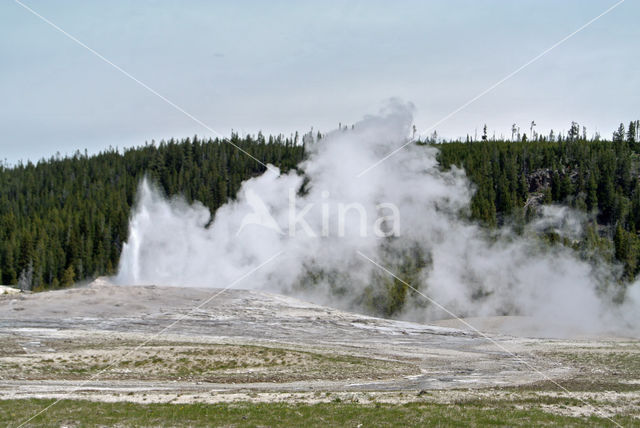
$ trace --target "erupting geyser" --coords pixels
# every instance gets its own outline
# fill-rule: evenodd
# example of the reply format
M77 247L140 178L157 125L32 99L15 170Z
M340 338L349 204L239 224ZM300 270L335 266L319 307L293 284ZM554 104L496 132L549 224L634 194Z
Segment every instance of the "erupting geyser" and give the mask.
M200 204L189 205L179 198L167 200L147 181L141 182L136 208L131 220L129 238L123 249L117 282L124 284L165 284L224 288L250 272L236 287L262 289L298 295L319 303L374 312L382 305L393 281L381 269L362 257L362 253L404 278L409 268L411 284L461 317L511 314L528 315L552 327L555 332L578 327L583 331L613 331L635 335L639 312L638 285L629 285L623 306L613 304L610 289L616 287L617 275L609 266L596 266L579 259L571 250L558 245L550 247L533 238L535 224L521 236L505 228L487 238L487 232L460 215L468 210L473 188L461 169L440 170L435 148L410 144L358 178L358 174L407 141L412 127L412 106L393 101L378 115L366 117L349 130L338 130L307 146L308 159L299 166L308 180L294 170L283 175L271 170L244 182L236 199L219 208L211 222L209 210ZM405 292L398 316L419 320L450 317L415 293ZM570 209L543 209L542 225L566 222ZM579 222L570 222L573 234L580 233Z

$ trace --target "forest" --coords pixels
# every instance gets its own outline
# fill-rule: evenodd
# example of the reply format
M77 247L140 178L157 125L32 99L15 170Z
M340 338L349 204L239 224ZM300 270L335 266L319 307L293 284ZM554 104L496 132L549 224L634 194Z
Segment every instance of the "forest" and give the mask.
M566 205L589 214L585 236L576 249L597 250L599 257L611 262L615 259L623 265L625 280L633 280L638 273L640 265L640 211L639 162L640 142L638 137L639 121L632 121L626 130L623 124L614 132L611 140L602 140L598 136L588 140L574 121L567 136L537 136L536 141L527 141L526 134L516 141L500 141L485 139L478 142L449 142L437 144L441 168L448 168L455 165L463 168L475 187L475 193L472 199L470 217L489 227L506 224L520 226L533 218L539 205L554 203Z
M93 156L78 152L68 157L54 157L34 163L21 163L15 166L0 165L0 283L36 291L69 286L78 281L115 273L123 244L127 239L128 223L138 184L145 174L157 182L167 195L183 195L187 201L199 200L213 212L235 195L242 181L265 172L264 164L272 164L286 171L296 168L305 157L305 141L297 136L240 136L232 133L231 144L219 139L204 140L196 136L180 140L172 139L125 150L110 149ZM596 249L610 261L617 260L624 266L625 280L634 279L640 270L640 189L639 182L640 160L639 122L633 121L626 128L622 123L610 139L588 138L574 121L566 136L512 135L511 139L487 138L486 126L481 139L469 138L465 141L444 141L433 138L415 143L438 147L441 167L446 169L454 165L464 168L475 189L469 213L470 219L490 228L505 225L522 225L532 218L541 204L560 203L588 213L590 219L583 242L574 245ZM241 153L234 144L258 158L263 164Z
M178 141L173 139L126 150L121 153L114 148L92 157L78 152L73 157L55 158L10 167L0 166L0 283L36 290L69 286L77 281L116 272L123 242L127 239L129 219L139 181L146 175L156 182L168 196L180 194L189 201L198 200L213 212L237 192L242 181L265 172L265 164L272 164L286 171L295 167L304 157L304 145L297 141L297 137L239 137L233 133L229 143L218 139L204 141L196 136ZM238 150L234 145L252 154L261 164Z

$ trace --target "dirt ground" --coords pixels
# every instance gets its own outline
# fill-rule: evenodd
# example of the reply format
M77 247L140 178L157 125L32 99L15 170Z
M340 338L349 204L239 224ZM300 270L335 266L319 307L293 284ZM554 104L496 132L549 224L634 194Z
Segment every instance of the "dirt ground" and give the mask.
M449 327L427 325L369 317L335 310L287 297L256 291L143 286L136 287L114 286L101 279L86 287L32 294L0 294L0 399L37 398L60 398L151 403L234 402L238 401L315 403L335 400L400 403L427 399L440 404L468 400L519 400L558 414L583 415L640 414L640 341L626 338L598 338L575 340L558 340L510 336L498 333L481 334ZM490 319L488 325L507 324L509 320ZM553 399L559 397L574 400L559 406Z

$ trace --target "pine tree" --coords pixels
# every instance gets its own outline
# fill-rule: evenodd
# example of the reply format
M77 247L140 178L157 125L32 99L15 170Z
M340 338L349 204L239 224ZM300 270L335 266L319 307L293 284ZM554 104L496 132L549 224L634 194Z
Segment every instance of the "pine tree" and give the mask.
M72 265L70 265L64 272L61 279L61 285L64 287L68 287L74 284L75 278L75 271Z
M570 128L568 132L568 136L569 140L573 141L577 139L579 137L580 131L580 127L578 123L572 120Z
M586 205L588 210L591 211L597 209L598 205L597 188L597 184L594 173L590 173L587 184Z
M632 121L629 124L627 133L626 138L626 140L632 150L637 150L636 139L637 130L636 129L636 122Z
M620 123L618 130L613 133L613 141L617 143L623 142L625 139L625 128L623 123Z

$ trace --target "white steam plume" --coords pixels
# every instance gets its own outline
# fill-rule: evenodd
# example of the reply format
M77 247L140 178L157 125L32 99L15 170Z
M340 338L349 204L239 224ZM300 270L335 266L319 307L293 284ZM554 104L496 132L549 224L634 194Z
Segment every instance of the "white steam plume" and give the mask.
M541 220L530 225L531 233L516 235L506 228L489 236L485 230L459 216L468 211L473 189L462 170L440 171L435 147L410 145L358 179L357 174L406 141L411 131L413 106L393 101L377 116L367 116L349 130L337 130L308 145L308 158L301 166L309 182L295 171L278 175L268 171L243 183L236 199L219 208L211 222L209 210L199 203L189 205L179 198L166 199L145 180L139 188L137 205L131 222L128 242L123 247L117 283L224 287L279 252L283 254L245 279L239 286L299 295L319 303L370 311L392 282L379 269L358 255L358 250L403 277L409 262L412 274L408 281L445 307L462 316L484 316L508 314L528 315L552 328L555 334L577 328L581 331L635 334L640 304L640 286L632 285L623 306L611 303L617 277L612 269L583 262L570 250L560 246L548 247L530 236L539 227L565 228L572 238L580 232L579 221L565 209L547 208ZM449 317L413 293L408 293L401 317L423 320ZM302 221L296 223L291 217L303 214ZM381 231L398 235L380 238Z

